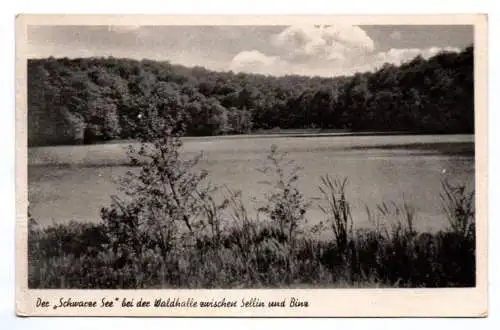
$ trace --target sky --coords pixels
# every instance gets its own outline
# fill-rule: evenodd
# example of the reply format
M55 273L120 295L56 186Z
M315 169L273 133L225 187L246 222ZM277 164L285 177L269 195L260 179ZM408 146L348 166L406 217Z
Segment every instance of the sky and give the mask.
M473 27L456 25L387 25L357 26L332 24L327 25L259 26L71 26L28 26L28 58L61 57L77 58L84 57L108 57L161 60L188 66L202 66L212 70L256 73L280 76L290 74L328 77L351 74L361 71L371 71L381 67L385 63L399 64L412 59L418 55L428 58L442 51L459 51L473 43Z

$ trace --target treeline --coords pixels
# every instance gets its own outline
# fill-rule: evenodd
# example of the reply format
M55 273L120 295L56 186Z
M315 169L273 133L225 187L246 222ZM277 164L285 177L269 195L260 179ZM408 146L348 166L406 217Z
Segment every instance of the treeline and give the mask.
M136 125L143 109L155 109L162 115L180 112L187 114L187 135L211 135L248 133L256 130L301 128L342 129L357 131L374 131L389 130L437 133L474 133L474 97L473 48L469 47L458 53L441 53L427 60L418 57L400 66L386 64L375 72L358 73L354 75L330 78L297 76L276 77L253 74L211 71L200 67L189 68L164 62L110 58L54 59L32 59L28 61L28 129L29 145L47 145L93 143L106 140L135 138Z

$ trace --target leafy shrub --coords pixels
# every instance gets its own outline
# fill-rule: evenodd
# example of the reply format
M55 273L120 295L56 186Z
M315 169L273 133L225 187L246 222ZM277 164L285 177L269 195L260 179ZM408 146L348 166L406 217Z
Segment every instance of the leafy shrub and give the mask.
M193 244L206 225L204 221L208 219L214 235L218 235L219 226L216 212L219 207L215 205L210 195L214 191L206 181L207 173L203 171L193 171L201 156L186 160L180 157L181 140L184 130L181 113L175 118L167 115L159 116L157 109L148 109L142 116L142 128L137 131L142 132L140 148L129 150L132 163L141 165L139 174L130 172L122 179L121 186L127 198L121 199L115 196L113 206L101 210L101 216L107 226L113 251L120 249L122 253L140 253L146 249L158 249L165 259L173 248L182 244Z
M281 235L292 241L296 232L305 220L305 214L310 204L304 197L297 187L298 173L300 167L294 165L293 160L285 161L286 154L280 154L277 149L277 145L272 145L267 157L267 164L258 170L266 175L274 177L274 181L267 180L262 182L272 187L272 190L265 194L266 204L258 209L268 215L272 222L276 224L279 229Z

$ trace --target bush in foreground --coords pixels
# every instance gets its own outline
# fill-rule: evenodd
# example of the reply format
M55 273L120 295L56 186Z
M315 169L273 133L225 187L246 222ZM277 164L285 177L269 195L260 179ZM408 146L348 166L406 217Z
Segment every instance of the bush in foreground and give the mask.
M245 224L239 223L227 229L219 239L219 244L214 244L212 237L206 236L191 244L181 244L174 247L165 258L161 250L151 247L141 247L137 252L113 251L101 225L69 225L43 229L31 227L29 241L29 287L36 288L218 288L330 286L352 287L363 286L431 287L475 286L475 245L473 240L451 231L442 231L435 234L423 233L412 233L406 228L395 228L387 235L374 230L361 230L354 233L349 240L347 249L334 239L326 241L304 236L288 240L272 222L250 222ZM89 237L89 233L98 233Z

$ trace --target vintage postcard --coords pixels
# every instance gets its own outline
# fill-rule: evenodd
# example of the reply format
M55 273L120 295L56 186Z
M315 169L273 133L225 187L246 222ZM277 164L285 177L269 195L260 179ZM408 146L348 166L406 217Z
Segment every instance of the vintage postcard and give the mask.
M272 317L487 316L487 196L486 15L299 16L25 15L17 16L16 93L16 201L17 215L16 252L16 308L18 316L163 316Z

